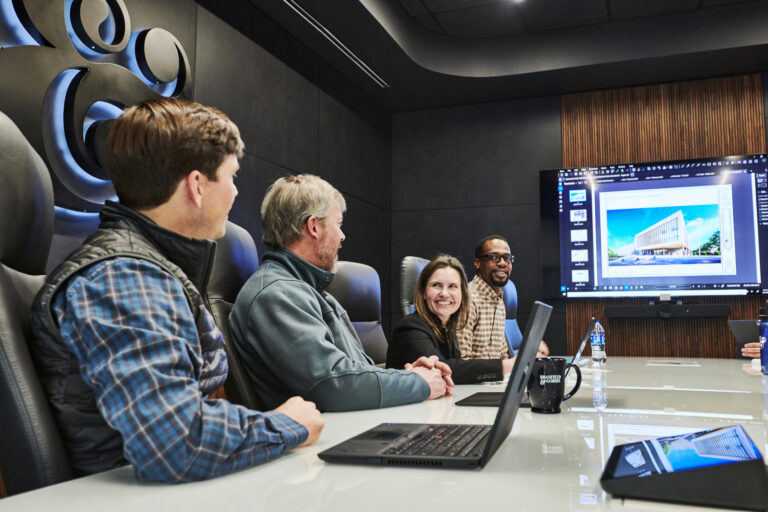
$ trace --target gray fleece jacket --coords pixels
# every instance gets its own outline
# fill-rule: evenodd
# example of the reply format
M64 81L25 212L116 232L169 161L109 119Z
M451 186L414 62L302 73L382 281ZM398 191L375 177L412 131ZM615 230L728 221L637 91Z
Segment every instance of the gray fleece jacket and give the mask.
M377 368L366 354L345 310L325 290L335 275L314 266L288 250L278 249L266 252L262 264L250 278L239 293L230 316L230 325L235 347L258 396L267 409L273 409L289 398L297 395L314 402L321 411L342 411L388 407L421 401L428 398L430 391L427 382L417 374L400 370Z

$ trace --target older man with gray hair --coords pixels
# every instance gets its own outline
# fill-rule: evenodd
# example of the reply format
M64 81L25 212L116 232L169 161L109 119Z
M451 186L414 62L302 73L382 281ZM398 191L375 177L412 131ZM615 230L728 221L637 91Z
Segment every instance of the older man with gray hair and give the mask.
M417 402L450 394L452 383L449 367L433 358L422 358L402 370L377 368L366 354L345 310L325 290L333 278L339 249L345 237L341 227L346 204L340 192L320 177L305 174L279 179L268 188L261 209L264 242L270 246L261 265L239 293L230 316L230 324L235 346L256 392L266 406L282 403L289 396L299 395L316 403L321 411L336 411L378 408Z

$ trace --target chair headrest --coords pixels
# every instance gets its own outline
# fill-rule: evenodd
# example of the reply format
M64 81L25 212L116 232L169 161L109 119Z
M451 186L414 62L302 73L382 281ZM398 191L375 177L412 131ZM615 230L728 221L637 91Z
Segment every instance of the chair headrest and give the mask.
M52 185L48 169L42 159L32 147L18 128L6 115L0 112L0 220L0 262L20 272L36 275L44 274L53 234L54 218L54 205Z
M335 276L327 290L341 305L348 312L351 322L373 322L381 320L381 288L379 276L373 267L360 263L345 261L338 261Z
M220 239L216 240L217 245L210 279L208 285L208 295L211 300L220 299L233 304L237 294L247 280L259 266L258 253L255 243L248 231L234 223L228 221L225 236Z
M413 292L419 276L424 268L430 260L414 256L405 256L401 262L400 279L400 298L401 312L404 316L414 311L413 304Z
M516 316L518 298L517 293L516 287L512 281L508 280L506 284L503 288L503 298L505 303L506 315L507 318L515 318Z

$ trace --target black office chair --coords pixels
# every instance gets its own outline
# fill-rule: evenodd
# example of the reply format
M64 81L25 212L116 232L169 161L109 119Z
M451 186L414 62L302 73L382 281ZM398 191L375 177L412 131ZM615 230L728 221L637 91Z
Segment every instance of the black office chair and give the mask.
M50 176L44 163L11 120L0 112L0 217L4 220L0 225L0 468L8 495L16 494L70 479L72 475L70 464L34 367L28 348L30 336L30 307L35 295L44 282L44 272L53 234L54 203Z
M512 281L508 280L506 285L503 288L503 297L505 304L506 313L505 330L505 334L509 348L511 354L516 354L519 347L522 341L523 336L517 321L517 307L518 299L516 287Z
M232 342L228 319L234 302L238 293L247 280L259 266L257 249L252 237L245 229L231 222L227 222L226 235L218 241L213 266L207 289L207 294L215 321L222 333L229 366L229 374L224 386L225 392L229 401L243 405L251 409L261 410L262 406L242 366Z
M352 323L363 345L364 351L378 366L386 363L386 354L388 343L381 324L381 288L379 276L375 269L365 264L346 261L338 261L335 276L327 290L347 312Z
M400 273L400 299L401 313L404 317L416 311L413 305L413 293L419 276L424 268L430 260L414 256L406 256L401 260Z

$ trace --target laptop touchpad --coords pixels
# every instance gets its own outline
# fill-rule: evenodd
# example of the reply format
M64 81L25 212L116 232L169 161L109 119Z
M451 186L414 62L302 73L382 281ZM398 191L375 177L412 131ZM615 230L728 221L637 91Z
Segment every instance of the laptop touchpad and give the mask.
M358 438L360 440L374 440L383 441L392 440L396 439L402 435L402 431L388 430L377 430L371 431L361 434Z

